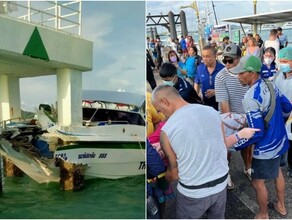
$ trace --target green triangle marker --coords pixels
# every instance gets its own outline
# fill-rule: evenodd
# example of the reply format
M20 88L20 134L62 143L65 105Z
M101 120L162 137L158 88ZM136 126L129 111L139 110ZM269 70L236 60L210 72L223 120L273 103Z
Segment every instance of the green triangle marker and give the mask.
M49 61L49 58L46 50L40 35L38 30L36 26L25 48L23 52L23 55L25 55L29 56L33 58L37 58Z

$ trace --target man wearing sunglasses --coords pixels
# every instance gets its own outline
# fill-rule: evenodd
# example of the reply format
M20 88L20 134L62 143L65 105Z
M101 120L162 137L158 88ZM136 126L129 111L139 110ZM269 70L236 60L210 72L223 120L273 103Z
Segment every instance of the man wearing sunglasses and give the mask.
M242 100L244 96L248 89L248 87L242 86L238 79L238 77L230 74L229 69L233 68L238 64L241 57L241 50L237 45L233 44L228 44L225 48L223 54L222 53L223 58L222 62L225 64L225 68L220 71L217 75L215 79L215 94L216 100L219 104L219 110L221 114L228 113L244 114L244 112L242 104ZM243 160L245 164L244 172L250 180L251 171L252 149L251 147L242 150L241 153ZM227 189L233 189L234 185L231 179L230 174L228 177L228 184ZM229 150L228 155L228 159L230 163L231 153Z

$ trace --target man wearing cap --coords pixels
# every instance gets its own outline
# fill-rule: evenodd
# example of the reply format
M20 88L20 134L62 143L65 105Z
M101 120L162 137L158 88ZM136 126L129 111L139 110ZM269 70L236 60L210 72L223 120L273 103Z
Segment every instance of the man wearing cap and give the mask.
M238 75L239 80L242 85L247 85L250 87L242 100L244 110L246 114L249 127L261 129L250 139L241 139L238 143L233 146L238 150L254 144L254 149L252 163L252 171L251 175L253 187L255 188L257 201L259 206L259 211L255 217L256 219L264 218L268 218L268 207L273 209L282 217L286 216L287 214L284 201L285 191L285 181L280 166L281 155L287 152L289 145L287 135L284 124L283 114L288 116L292 108L290 101L271 83L260 78L260 73L262 64L260 59L252 55L252 56L242 58L237 66L228 70L233 74ZM265 179L274 179L275 181L277 195L278 199L276 203L270 203L267 207L268 201L268 193L265 184Z
M292 102L292 48L290 47L286 47L282 49L281 49L279 53L279 60L280 64L279 66L280 70L276 76L275 77L275 84L284 95ZM288 176L292 178L292 142L290 139L289 142L290 147L288 151Z
M219 109L220 113L225 114L223 113L228 113L245 114L242 106L242 100L248 88L241 85L237 77L229 73L229 69L236 66L238 64L241 57L241 50L237 45L233 44L228 44L225 48L223 54L223 58L222 62L225 64L225 68L220 71L217 75L215 79L215 94L216 100L219 105ZM244 172L250 179L251 171L252 146L242 150L241 153L245 166ZM230 175L228 178L228 184L227 189L233 189L234 185L232 181ZM228 154L229 162L231 156L230 151Z

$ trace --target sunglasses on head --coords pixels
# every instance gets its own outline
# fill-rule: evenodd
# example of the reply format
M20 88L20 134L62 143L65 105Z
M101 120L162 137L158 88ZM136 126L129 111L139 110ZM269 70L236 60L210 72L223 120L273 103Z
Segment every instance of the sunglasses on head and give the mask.
M234 60L233 58L225 58L221 61L225 64L230 63L228 64L233 64Z

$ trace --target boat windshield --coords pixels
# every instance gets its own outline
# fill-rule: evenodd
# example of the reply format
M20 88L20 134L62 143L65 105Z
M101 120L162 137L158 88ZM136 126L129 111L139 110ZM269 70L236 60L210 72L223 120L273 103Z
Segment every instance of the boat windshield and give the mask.
M92 108L83 108L83 119L85 123L85 125L90 125L121 124L129 124L145 126L145 122L143 118L140 113L134 112L126 111L115 109L106 109L98 108L100 109Z

